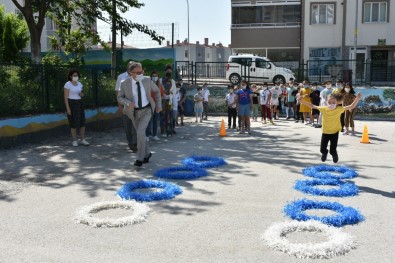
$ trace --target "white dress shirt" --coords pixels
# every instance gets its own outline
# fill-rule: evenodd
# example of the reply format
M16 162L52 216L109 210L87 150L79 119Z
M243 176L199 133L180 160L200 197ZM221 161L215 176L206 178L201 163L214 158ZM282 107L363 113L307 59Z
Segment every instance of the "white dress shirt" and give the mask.
M138 97L138 90L137 83L132 77L132 90L134 101L135 106L137 109L139 104ZM149 103L142 81L140 81L141 96L142 100L142 107L144 107L148 105Z

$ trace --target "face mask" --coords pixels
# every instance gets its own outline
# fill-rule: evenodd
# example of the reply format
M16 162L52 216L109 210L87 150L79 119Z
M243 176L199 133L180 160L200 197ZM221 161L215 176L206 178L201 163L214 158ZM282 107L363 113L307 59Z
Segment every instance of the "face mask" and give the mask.
M246 89L246 86L242 86L242 89Z
M229 94L230 92L231 94L235 91L233 90L229 90Z
M156 82L158 79L158 77L152 77L152 81Z
M330 110L334 110L335 109L337 105L335 104L329 104L328 107Z
M176 88L177 92L179 92L180 88Z
M274 88L277 90L280 88L277 86Z
M304 88L311 88L307 85L304 85Z
M200 91L198 91L199 94L203 94L202 93L201 89Z
M315 87L310 88L314 91L318 88Z
M331 89L332 86L329 84L327 84L326 87L327 89Z
M345 88L345 90L347 93L350 92L350 88Z
M138 74L140 75L137 75L135 80L137 81L135 82L139 82L143 80L144 79L144 75L143 74Z
M77 82L79 79L79 77L77 76L73 76L72 79L73 82Z
M342 86L341 84L336 84L337 89L338 88Z

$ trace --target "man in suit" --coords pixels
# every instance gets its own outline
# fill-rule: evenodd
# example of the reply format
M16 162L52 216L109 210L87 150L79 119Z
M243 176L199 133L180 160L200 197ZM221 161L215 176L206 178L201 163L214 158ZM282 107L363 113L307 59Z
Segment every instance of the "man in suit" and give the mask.
M124 112L132 121L137 133L137 159L133 165L140 167L144 163L148 163L152 155L152 154L149 150L145 132L151 118L154 110L159 113L162 109L160 90L152 80L144 77L141 63L130 61L128 64L127 69L131 77L125 79L121 82L120 89L118 93L118 102L124 106ZM155 95L155 100L150 96L152 91Z
M126 136L130 150L132 150L135 154L137 151L137 144L136 131L133 124L131 119L125 114L122 114L122 118ZM130 77L131 75L126 68L126 72L122 73L118 76L115 88L116 93L116 97L118 97L118 93L120 89L121 82L125 79ZM118 109L121 114L123 111L124 106L123 105L119 103L118 105Z

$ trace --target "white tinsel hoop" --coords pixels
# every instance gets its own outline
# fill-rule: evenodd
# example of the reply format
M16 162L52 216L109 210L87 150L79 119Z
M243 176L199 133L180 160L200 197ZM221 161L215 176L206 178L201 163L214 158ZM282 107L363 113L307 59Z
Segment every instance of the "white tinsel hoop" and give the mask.
M144 221L147 216L150 209L148 205L140 203L133 201L110 201L108 202L101 202L95 203L91 205L80 208L77 212L75 218L76 223L86 224L93 227L97 228L102 227L121 227L125 226L130 225ZM117 218L100 218L92 215L103 210L108 210L110 209L125 209L131 211L131 215Z
M262 236L262 239L266 241L267 245L273 249L281 251L299 258L329 258L340 255L343 255L355 247L352 236L343 232L339 228L332 227L316 221L291 221L287 222L281 222L275 223L268 228ZM286 238L287 234L294 232L319 232L325 235L328 240L320 243L292 243Z

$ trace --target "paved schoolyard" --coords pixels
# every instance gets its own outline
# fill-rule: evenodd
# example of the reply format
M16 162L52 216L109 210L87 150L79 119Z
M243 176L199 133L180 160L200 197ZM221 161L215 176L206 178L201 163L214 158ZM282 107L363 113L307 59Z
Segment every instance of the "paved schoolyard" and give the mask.
M395 122L356 121L357 130L362 131L364 123L368 125L371 145L359 144L359 137L340 136L338 149L341 165L346 165L357 170L361 176L352 180L359 186L361 192L358 196L346 198L310 197L292 189L295 179L302 179L301 171L304 167L320 164L319 144L320 140L320 130L283 120L278 121L276 126L253 123L253 136L235 134L230 131L225 139L218 136L221 117L211 117L206 123L196 125L190 117L186 126L177 129L178 133L175 137L151 143L154 154L149 164L140 169L133 168L134 154L127 150L123 130L119 129L98 133L87 132L92 146L72 148L68 137L46 140L39 144L24 145L10 150L0 150L0 262L300 262L302 261L284 253L271 250L260 239L261 234L273 223L288 220L281 211L286 203L304 197L311 199L336 201L360 210L367 220L357 225L343 227L342 231L353 234L359 246L346 255L329 259L324 262L394 262L395 250L391 248L395 240L395 229L393 225L395 218L395 177L394 164ZM141 179L154 179L153 174L159 168L179 165L181 159L191 154L219 156L224 157L229 165L210 170L210 176L198 180L176 181L182 188L184 193L171 200L150 203L152 210L145 222L128 227L95 229L88 226L74 223L73 216L77 208L97 202L118 200L114 192L125 183ZM288 235L295 242L302 240L319 241L323 238L315 234L297 233ZM98 214L104 217L110 217L126 215L125 211L109 210ZM318 262L323 260L308 259L302 262ZM329 155L327 164L333 164Z

